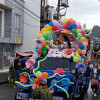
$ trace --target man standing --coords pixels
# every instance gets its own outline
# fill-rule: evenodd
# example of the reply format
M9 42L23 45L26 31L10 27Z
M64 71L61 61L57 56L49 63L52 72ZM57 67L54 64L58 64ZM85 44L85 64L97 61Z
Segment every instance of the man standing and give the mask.
M18 81L19 80L19 76L20 64L20 60L19 62L20 58L20 54L19 56L17 53L16 58L14 61L14 81ZM15 84L14 88L17 88L17 85Z

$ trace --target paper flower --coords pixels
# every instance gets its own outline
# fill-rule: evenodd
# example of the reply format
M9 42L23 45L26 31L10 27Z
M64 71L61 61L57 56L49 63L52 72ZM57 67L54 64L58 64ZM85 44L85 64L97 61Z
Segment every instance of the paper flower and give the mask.
M71 55L72 54L72 50L71 49L67 49L66 52L67 55Z
M84 73L86 70L86 66L82 63L80 63L75 66L76 67L78 72L80 73Z
M19 80L21 81L19 82L26 83L28 80L28 76L25 74L21 74Z
M26 68L34 69L32 68L34 68L35 60L34 59L30 59L25 62Z
M39 88L37 89L41 89L43 87L36 84L35 83L32 87L32 89Z
M64 74L66 72L62 69L64 68L56 68L58 69L54 70L54 73Z

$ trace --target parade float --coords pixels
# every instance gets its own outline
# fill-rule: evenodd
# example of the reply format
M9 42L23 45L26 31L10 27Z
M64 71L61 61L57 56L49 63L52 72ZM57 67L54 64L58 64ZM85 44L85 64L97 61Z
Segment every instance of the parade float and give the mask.
M35 52L31 58L26 61L26 68L32 69L34 73L30 74L26 72L24 72L20 73L19 83L18 81L14 82L19 85L17 86L20 88L24 88L25 90L29 90L28 94L26 91L18 92L17 92L16 96L16 100L18 99L22 100L23 98L26 100L29 98L37 99L38 98L45 100L52 100L51 93L54 97L57 93L61 93L62 92L66 94L66 98L70 99L71 100L76 97L80 97L80 100L83 100L83 96L81 96L83 92L83 87L82 80L83 74L86 70L86 66L88 62L88 60L86 56L87 52L88 41L87 36L91 34L91 30L84 28L80 25L80 23L71 18L67 19L69 18L62 17L59 21L55 20L52 21L45 25L44 28L42 28L38 35L37 39L33 39L33 43L36 42L37 44L35 48L33 48L36 53ZM50 44L54 45L56 39L60 37L60 35L66 35L72 45L72 47L65 50L59 50L52 48L50 48Z

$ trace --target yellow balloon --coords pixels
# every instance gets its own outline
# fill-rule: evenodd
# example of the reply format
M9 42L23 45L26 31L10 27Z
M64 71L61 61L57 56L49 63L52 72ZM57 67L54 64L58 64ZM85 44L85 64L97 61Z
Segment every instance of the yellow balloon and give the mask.
M76 55L75 57L80 58L80 55Z
M49 25L47 28L48 31L51 31L52 29L51 25L50 27Z
M46 32L47 32L47 28L43 28L43 31Z
M81 53L81 49L77 49L76 51L79 55Z
M33 59L33 57L30 57L30 59Z

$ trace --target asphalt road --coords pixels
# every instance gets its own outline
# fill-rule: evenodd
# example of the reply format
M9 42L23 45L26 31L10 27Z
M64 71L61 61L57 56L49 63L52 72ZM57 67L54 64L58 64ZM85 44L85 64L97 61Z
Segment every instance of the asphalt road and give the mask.
M14 100L15 94L16 92L20 90L21 89L16 88L18 89L14 89L13 86L13 84L7 84L9 83L0 85L0 100ZM84 100L100 100L100 95L99 93L97 97L92 96L90 87L88 91L85 95L85 96ZM59 100L58 98L57 100Z

